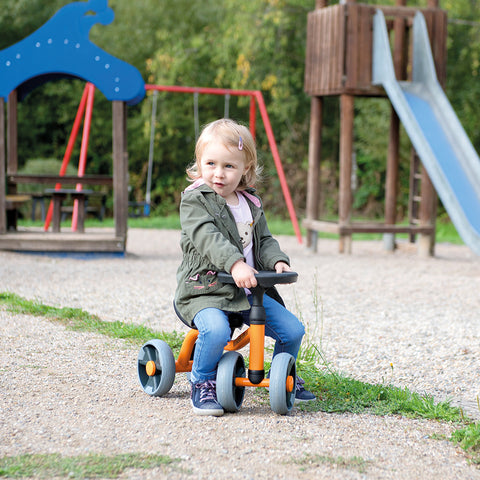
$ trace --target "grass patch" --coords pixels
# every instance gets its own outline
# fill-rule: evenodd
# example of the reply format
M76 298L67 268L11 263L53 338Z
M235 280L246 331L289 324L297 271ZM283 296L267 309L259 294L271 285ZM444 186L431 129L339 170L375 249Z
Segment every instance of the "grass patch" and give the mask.
M303 457L293 460L293 463L300 465L302 471L307 471L308 469L327 464L338 468L350 470L354 470L360 473L365 473L368 462L362 458L357 456L346 458L339 456L335 457L315 454L305 454Z
M422 418L440 420L448 422L461 422L464 418L460 410L456 407L452 407L448 401L436 403L433 397L412 392L408 389L385 384L370 384L341 375L335 372L319 371L312 373L311 367L300 364L299 371L317 397L317 399L312 405L303 407L309 410L319 410L330 413L369 413L377 415L400 415L412 418Z
M151 455L136 453L111 456L92 454L82 456L66 457L56 454L27 454L10 457L4 457L0 459L0 477L13 478L23 478L27 477L44 478L58 477L79 479L96 478L116 478L128 469L151 469L156 467L167 466L179 461L163 455Z
M78 331L95 332L113 338L126 340L135 344L142 344L153 338L157 338L166 341L171 347L175 354L179 352L183 339L183 335L176 332L170 333L154 331L142 325L130 324L118 321L110 322L101 320L98 316L89 313L77 308L62 307L62 308L45 305L35 301L27 300L15 294L4 292L0 292L0 304L3 304L9 311L13 313L44 317L51 321L59 323L71 330Z
M471 423L465 427L458 430L453 433L450 440L459 444L465 451L469 459L472 463L476 465L480 465L480 425L477 423Z

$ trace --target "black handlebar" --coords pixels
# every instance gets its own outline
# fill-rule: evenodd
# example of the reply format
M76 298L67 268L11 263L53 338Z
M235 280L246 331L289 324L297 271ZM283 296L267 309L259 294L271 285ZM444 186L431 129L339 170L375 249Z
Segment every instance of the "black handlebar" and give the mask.
M274 271L261 271L255 274L259 287L260 286L264 288L269 288L277 284L286 284L295 283L298 278L298 274L292 271L277 273ZM234 284L235 282L231 274L223 272L218 272L218 280L222 283Z

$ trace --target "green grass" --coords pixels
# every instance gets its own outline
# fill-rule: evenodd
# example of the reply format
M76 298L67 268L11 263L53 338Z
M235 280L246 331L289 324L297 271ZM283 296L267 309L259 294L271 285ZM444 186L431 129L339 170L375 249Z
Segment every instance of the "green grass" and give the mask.
M306 341L300 352L297 361L298 374L306 380L306 387L316 395L317 400L299 408L308 412L322 411L332 413L367 413L377 415L400 415L412 418L422 418L440 421L457 423L461 428L455 432L450 439L464 449L473 463L480 464L480 425L467 419L459 408L451 406L449 401L435 402L433 397L412 392L406 388L399 388L389 384L368 384L341 374L333 370L325 359L322 351L313 344ZM80 309L47 306L36 301L31 301L11 293L0 293L0 306L11 312L47 318L51 321L60 323L69 329L99 333L114 338L123 339L135 344L140 345L153 338L164 339L177 355L184 335L175 332L171 333L155 332L143 326L118 322L107 322ZM266 391L259 389L258 394L261 398L266 397ZM321 314L317 320L321 322Z
M293 463L301 466L301 471L307 471L312 468L325 464L333 466L337 468L349 470L354 470L360 473L365 473L369 462L360 457L356 456L348 458L345 458L341 456L336 457L314 454L304 454L302 458L293 459Z
M16 456L0 458L0 477L15 478L33 477L38 478L51 478L55 477L79 479L106 478L116 478L128 469L152 469L156 467L168 466L180 461L163 455L151 455L136 453L111 456L93 454L70 457L65 457L58 454L25 454Z
M70 330L92 332L99 333L112 338L122 339L139 345L153 338L158 338L167 342L176 354L179 350L184 337L178 332L167 333L154 331L142 325L134 324L130 324L118 321L110 322L101 320L98 316L91 314L80 309L64 307L62 308L45 305L36 301L27 300L15 294L4 292L0 292L0 305L4 305L8 311L14 313L45 317L50 320L55 322L60 323Z
M451 437L450 440L457 443L464 449L468 456L471 462L476 465L480 465L480 424L476 423L470 423L464 427L454 432Z
M311 365L302 365L301 360L298 367L300 375L307 381L309 386L318 398L313 404L303 406L307 410L319 410L330 413L368 413L378 415L400 415L411 418L422 418L440 420L450 422L462 422L464 418L460 410L456 407L452 407L448 401L435 403L433 397L412 392L407 388L401 388L386 384L372 384L353 379L331 371L316 372L312 373Z
M128 218L128 228L161 229L180 229L180 219L178 214L163 217L159 216L158 217L152 216L148 217ZM114 222L113 218L106 218L102 221L94 218L87 218L85 221L85 228L114 228ZM38 220L34 221L26 218L18 221L19 226L26 227L43 227L44 223ZM71 224L70 220L67 220L61 224L69 227Z

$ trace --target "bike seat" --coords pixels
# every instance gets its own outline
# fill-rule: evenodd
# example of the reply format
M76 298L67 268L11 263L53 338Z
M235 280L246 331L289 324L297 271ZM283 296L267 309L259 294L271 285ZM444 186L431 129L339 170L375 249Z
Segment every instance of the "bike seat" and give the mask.
M298 278L298 274L292 271L288 272L277 273L274 271L261 271L254 275L257 279L258 285L266 289L272 287L277 284L286 284L295 283ZM218 272L218 282L225 283L234 284L235 282L231 274L224 272Z

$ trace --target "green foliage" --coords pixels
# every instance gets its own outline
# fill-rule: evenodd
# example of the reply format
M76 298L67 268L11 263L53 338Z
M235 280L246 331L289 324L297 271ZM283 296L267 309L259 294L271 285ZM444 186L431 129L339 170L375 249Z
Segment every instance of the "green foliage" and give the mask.
M309 101L303 92L303 71L306 16L310 7L306 1L260 1L239 3L233 0L223 1L220 9L217 1L209 0L202 2L202 9L191 8L191 2L180 0L176 9L158 25L156 35L161 45L148 63L150 81L161 84L195 85L254 90L258 89L263 92L287 175L292 185L305 196ZM162 94L160 98L162 111L159 116L157 145L162 165L174 163L180 167L175 170L178 179L184 183L184 169L191 162L194 148L193 100L190 96L186 99L178 95ZM279 187L264 130L259 126L257 138L259 155L265 166L265 182L261 186L265 202L279 214L286 209L274 197ZM201 125L224 115L224 98L200 95L199 106ZM230 101L229 116L245 123L249 120L248 99L234 96ZM179 148L185 149L180 162L175 153ZM188 10L192 14L187 17L182 13ZM160 8L169 2L160 1Z
M471 423L465 427L454 432L451 437L450 440L458 443L466 452L469 456L472 463L480 465L480 423Z
M478 120L480 116L480 106L477 100L480 93L480 84L479 80L480 70L480 12L476 2L463 0L459 1L445 0L442 4L443 8L447 9L449 15L448 34L448 54L446 91L452 105L476 150L480 151L480 133L478 129Z
M3 49L21 40L31 34L44 23L62 6L70 2L70 0L50 0L46 2L43 0L3 0L0 12L0 22L2 34L0 37L0 49Z
M36 175L39 174L47 174L58 175L62 164L61 160L54 158L32 158L27 161L23 167L19 169L19 173ZM17 188L19 192L26 193L40 192L43 188L52 188L55 186L47 184L39 186L34 184L19 184ZM73 165L68 165L66 172L67 175L76 175L77 172Z
M117 478L128 469L140 469L144 470L162 466L167 466L179 461L164 455L137 453L129 453L110 456L96 454L68 457L57 454L25 454L9 457L0 458L0 477L15 478L25 478L29 477L42 478L71 478L75 479L98 478Z
M389 102L385 99L372 99L358 98L355 103L356 109L355 124L356 146L356 162L357 166L356 175L356 187L353 208L367 217L382 217L384 212L383 205L377 201L385 196L386 157L388 150L390 118L393 112ZM405 133L403 132L400 152L398 196L399 214L402 219L407 212L408 206L410 159L410 144Z

